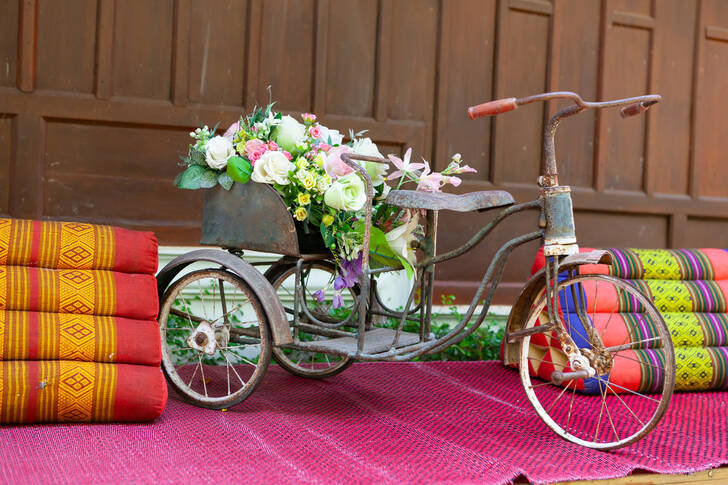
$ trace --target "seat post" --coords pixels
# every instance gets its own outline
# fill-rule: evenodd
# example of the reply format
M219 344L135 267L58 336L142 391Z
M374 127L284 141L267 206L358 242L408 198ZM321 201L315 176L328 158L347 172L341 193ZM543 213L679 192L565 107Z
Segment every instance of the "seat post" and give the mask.
M435 266L432 264L424 268L420 291L420 296L422 300L426 305L421 306L420 315L420 341L424 341L429 340L431 323L432 303L432 298ZM426 226L425 239L423 245L423 250L426 259L434 258L436 254L437 230L439 211L433 210L427 210L426 215Z

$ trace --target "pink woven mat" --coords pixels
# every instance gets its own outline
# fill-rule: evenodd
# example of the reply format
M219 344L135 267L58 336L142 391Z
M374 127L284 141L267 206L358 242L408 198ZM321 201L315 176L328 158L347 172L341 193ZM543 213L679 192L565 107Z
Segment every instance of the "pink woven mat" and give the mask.
M526 400L516 373L496 362L440 363L377 363L356 365L326 382L294 378L272 364L263 384L247 401L227 412L203 410L183 403L172 393L163 416L151 424L67 425L0 427L0 483L269 483L506 483L521 475L537 483L579 479L620 477L635 469L666 473L696 471L728 463L728 393L675 394L669 412L654 432L637 444L614 452L592 452L561 440L540 422Z

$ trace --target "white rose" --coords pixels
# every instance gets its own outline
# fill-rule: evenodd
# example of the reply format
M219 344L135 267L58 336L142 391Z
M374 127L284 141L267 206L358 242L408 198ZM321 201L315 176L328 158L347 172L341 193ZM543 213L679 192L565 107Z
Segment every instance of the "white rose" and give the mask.
M410 247L411 243L414 239L413 233L418 224L418 215L417 213L406 223L386 233L385 237L392 251L399 255L414 265L416 261L416 257L415 250Z
M232 142L228 139L222 136L216 136L209 140L206 145L206 161L209 166L214 169L221 170L225 168L229 158L235 154L235 151Z
M272 136L278 145L289 152L295 151L296 145L304 140L306 130L305 126L289 115L285 115L281 119L272 133Z
M344 135L337 130L331 129L322 125L319 125L321 136L317 139L327 144L331 144L332 146L339 145L343 142Z
M387 163L383 163L364 161L359 163L365 168L372 180L373 186L378 186L383 183L388 167ZM383 158L377 147L369 137L355 140L352 146L354 153L367 156Z
M352 173L339 178L331 184L324 194L324 202L330 207L341 210L353 211L357 211L362 209L366 203L366 189L364 183L356 173Z
M285 185L289 183L288 176L289 171L294 170L295 166L290 162L282 152L278 151L268 151L256 161L251 177L253 181L260 183L266 183L271 184L276 183L281 185Z

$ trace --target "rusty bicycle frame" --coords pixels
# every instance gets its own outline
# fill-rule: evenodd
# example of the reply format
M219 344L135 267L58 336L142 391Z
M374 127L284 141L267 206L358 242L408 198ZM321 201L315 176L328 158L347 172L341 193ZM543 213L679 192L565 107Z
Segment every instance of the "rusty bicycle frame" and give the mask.
M555 99L568 99L575 103L556 113L546 124L543 144L544 170L538 181L540 196L535 200L506 207L461 246L442 254L436 254L437 210L427 210L426 231L423 246L424 258L415 265L415 281L402 311L387 308L377 293L375 276L382 273L401 270L401 266L371 269L369 265L369 248L372 213L373 185L369 175L356 161L387 162L379 158L345 153L343 159L365 180L367 197L362 263L363 273L359 280L360 291L350 315L343 321L333 322L317 317L306 307L302 279L305 262L325 257L312 255L289 260L296 263L296 282L293 313L293 341L281 347L346 356L362 361L406 361L426 353L437 352L464 339L475 331L485 319L508 257L513 249L530 241L543 238L546 266L541 282L544 278L550 322L559 322L556 282L560 269L570 271L582 264L609 261L603 250L579 255L575 232L570 186L559 186L555 154L555 133L561 120L592 108L622 107L621 117L638 115L662 99L658 94L601 102L586 102L574 92L552 92L521 98L510 98L493 101L469 108L468 113L471 119L505 112L530 103ZM538 230L514 238L503 244L493 257L462 320L445 335L437 339L432 338L430 331L435 264L461 256L471 250L511 215L532 209L540 209ZM506 341L510 346L526 335L552 330L556 332L575 371L557 377L564 380L588 377L591 367L579 353L576 345L563 325L555 324L522 330L527 310L516 302L507 326ZM366 334L372 327L372 317L398 318L399 323L389 343L373 352L366 352ZM298 329L326 337L356 337L356 348L327 346L323 341L298 341ZM420 322L417 342L402 342L403 328L407 321ZM411 208L426 208L432 194L407 191ZM534 288L527 285L519 300L530 300L534 290L541 291L544 287ZM470 323L481 301L482 308L474 323ZM506 362L512 361L511 348L506 348ZM419 304L413 306L418 288L421 296ZM341 327L350 327L355 331L344 331ZM464 199L455 204L467 205ZM469 210L463 206L454 209Z

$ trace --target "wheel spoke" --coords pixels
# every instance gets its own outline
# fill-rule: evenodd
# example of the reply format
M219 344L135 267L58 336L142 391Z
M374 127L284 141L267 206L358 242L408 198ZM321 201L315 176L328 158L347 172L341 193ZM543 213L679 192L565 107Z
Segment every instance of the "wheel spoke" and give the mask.
M548 409L546 411L547 415L553 407L563 395L568 388L571 383L576 381L569 381L562 390L556 399L550 404Z
M618 356L618 358L622 358L637 362L643 365L649 366L663 371L665 370L663 367L659 366L630 357L622 354L619 354L615 356L615 360ZM613 382L612 385L614 385Z
M200 368L203 386L206 398L207 396L208 398L208 393L207 389L205 376L204 371L204 367L202 363L201 353L202 352L198 353L198 357Z
M221 352L225 358L229 367L232 368L233 371L240 381L244 388L245 384L246 385L245 381L241 378L239 374L235 368L231 363L227 355L227 354L228 353L223 350L221 350Z
M605 348L606 351L613 352L617 352L623 350L634 350L633 346L638 344L655 341L659 341L663 338L659 337L655 337L651 338L645 339L639 341L622 344Z
M644 423L633 411L624 401L619 395L617 392L612 389L610 384L608 381L607 386L608 390L611 390L615 397L619 398L618 399L624 406L641 425L644 426Z

